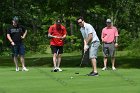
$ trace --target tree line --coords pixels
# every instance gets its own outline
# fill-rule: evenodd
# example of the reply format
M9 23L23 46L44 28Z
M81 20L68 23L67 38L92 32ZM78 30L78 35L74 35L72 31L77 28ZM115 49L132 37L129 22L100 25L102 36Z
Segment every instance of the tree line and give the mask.
M37 51L42 52L47 48L49 44L49 40L47 37L47 33L49 26L53 24L55 19L58 17L62 18L63 23L66 27L67 28L68 36L66 39L66 43L65 48L67 48L66 52L70 52L74 50L78 50L81 49L81 35L79 31L79 28L76 22L76 18L80 16L84 17L86 22L92 24L96 31L98 36L100 37L102 28L106 25L105 20L110 17L113 21L113 25L114 25L118 28L120 36L119 39L120 47L119 45L119 50L123 50L127 47L132 45L133 41L139 39L140 25L140 1L138 0L0 0L0 50L3 51L7 51L6 47L10 45L6 39L6 31L9 26L11 23L11 21L14 16L18 16L20 20L20 24L24 25L28 30L28 35L25 41L27 50L32 51Z

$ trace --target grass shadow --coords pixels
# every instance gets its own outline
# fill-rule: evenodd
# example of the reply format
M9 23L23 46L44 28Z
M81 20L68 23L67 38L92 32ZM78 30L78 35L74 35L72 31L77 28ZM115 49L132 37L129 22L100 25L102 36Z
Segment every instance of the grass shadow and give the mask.
M117 57L116 60L116 67L123 68L140 68L140 58L138 57ZM42 57L38 58L25 58L26 65L29 67L39 67L37 66L46 67L52 67L53 65L52 57ZM64 56L62 57L62 61L61 66L64 67L79 67L81 62L81 55L76 55L78 56ZM0 66L6 66L10 67L15 65L14 64L12 58L8 57L0 57ZM99 56L97 60L97 64L99 68L102 67L103 67L103 57L101 56ZM90 67L91 65L89 59L88 61L87 59L88 63L83 65L83 66ZM112 60L108 59L108 66L112 67L111 66L111 61Z

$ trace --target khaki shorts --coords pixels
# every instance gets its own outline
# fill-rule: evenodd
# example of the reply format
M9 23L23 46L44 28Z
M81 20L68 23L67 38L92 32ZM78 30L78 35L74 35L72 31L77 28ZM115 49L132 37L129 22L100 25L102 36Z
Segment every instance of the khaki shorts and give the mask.
M97 54L99 46L100 46L100 42L98 41L94 42L93 42L90 47L89 50L89 59L96 58L97 58Z

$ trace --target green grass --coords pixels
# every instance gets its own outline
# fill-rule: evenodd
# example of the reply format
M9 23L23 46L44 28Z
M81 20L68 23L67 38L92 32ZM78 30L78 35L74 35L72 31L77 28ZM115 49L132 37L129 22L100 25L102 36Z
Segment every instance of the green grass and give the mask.
M12 67L1 67L0 70L0 93L56 93L54 92L59 93L140 93L140 88L139 90L140 84L140 70L138 69L119 69L116 71L109 70L107 71L102 71L99 68L100 76L96 77L88 76L84 76L92 69L90 68L63 68L63 70L65 71L56 73L54 72L50 72L51 68L35 67L29 67L30 71L29 72L25 72L19 71L21 72L15 72L15 69ZM75 74L78 70L79 74Z
M98 69L100 76L98 77L94 77L84 76L91 71L91 66L89 65L85 68L78 68L79 64L80 64L81 56L80 51L79 53L73 52L75 53L64 53L61 66L64 71L56 73L52 72L51 71L53 65L52 64L52 55L48 54L27 54L26 57L26 63L27 67L31 70L29 72L25 72L19 71L21 72L15 72L15 67L12 61L11 57L0 57L0 93L56 93L107 93L140 93L140 69L139 71L140 65L140 58L138 57L132 57L126 56L127 52L123 52L119 52L117 53L116 64L118 70L116 71L109 70L105 71L101 71L101 67L103 66L103 58L101 54L102 53L99 53L98 62ZM110 68L111 66L110 61L108 65ZM75 72L79 72L81 74L75 74Z

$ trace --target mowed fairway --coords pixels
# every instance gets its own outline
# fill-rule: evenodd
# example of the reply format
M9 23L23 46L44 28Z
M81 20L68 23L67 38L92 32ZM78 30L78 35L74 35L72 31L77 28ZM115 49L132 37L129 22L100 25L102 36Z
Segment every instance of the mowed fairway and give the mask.
M100 74L101 75L97 77L87 76L85 75L90 72L91 68L79 68L73 67L61 68L65 71L61 72L53 72L49 71L53 68L49 67L29 67L30 71L28 72L21 72L23 71L15 72L15 67L0 67L0 93L140 93L140 70L138 69L119 69L115 71L109 70L105 71L101 71L101 68L98 69ZM78 70L79 74L75 74Z

